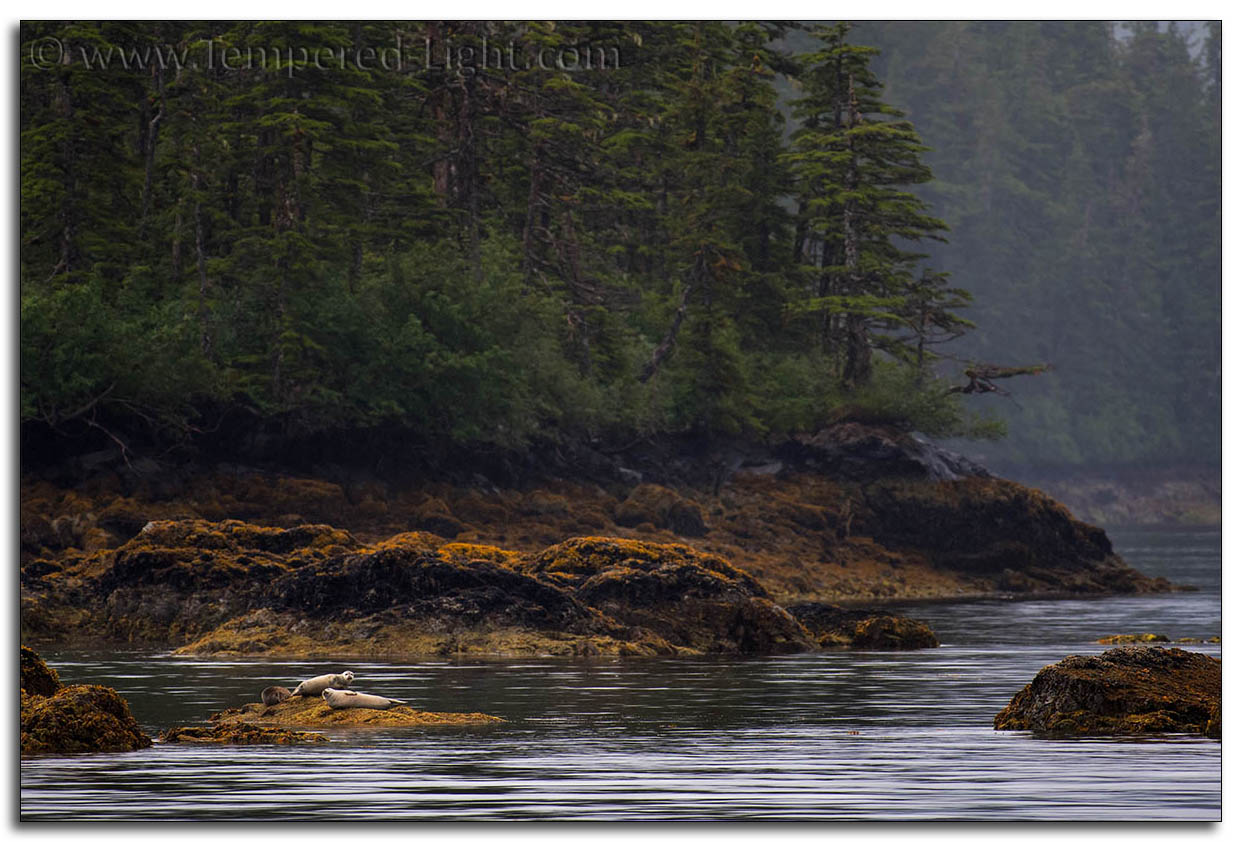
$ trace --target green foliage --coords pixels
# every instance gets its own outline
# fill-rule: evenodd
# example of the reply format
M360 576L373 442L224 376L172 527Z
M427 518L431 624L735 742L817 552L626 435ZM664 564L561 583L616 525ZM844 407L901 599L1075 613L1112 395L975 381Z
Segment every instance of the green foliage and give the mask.
M865 387L849 392L845 401L833 411L834 420L847 420L870 424L892 426L911 431L916 430L935 437L956 437L994 439L1004 436L1005 428L1003 421L990 416L973 416L966 413L960 401L955 400L938 381L930 380L921 372L908 366L881 362L876 367L873 378Z
M1206 41L1203 73L1178 34L1140 25L1119 41L1098 25L932 23L938 38L913 37L900 24L866 25L861 45L846 24L813 29L754 22L215 22L23 23L22 56L40 39L61 38L70 61L21 69L21 419L58 432L168 445L228 422L294 442L331 431L393 431L427 443L515 447L576 437L622 441L666 431L776 438L851 416L939 435L995 436L996 421L973 419L941 379L946 341L994 364L1053 362L1045 392L1025 401L1019 444L1070 460L1184 452L1219 430L1219 144L1219 31ZM532 64L384 70L348 62L318 66L299 46L342 48L348 55L398 39L476 49L515 42L534 55L603 47L610 66L585 73ZM197 53L194 64L88 67L82 61L151 43ZM282 54L282 67L206 65L207 46ZM779 49L781 38L807 46L797 59ZM899 102L933 141L928 149Z

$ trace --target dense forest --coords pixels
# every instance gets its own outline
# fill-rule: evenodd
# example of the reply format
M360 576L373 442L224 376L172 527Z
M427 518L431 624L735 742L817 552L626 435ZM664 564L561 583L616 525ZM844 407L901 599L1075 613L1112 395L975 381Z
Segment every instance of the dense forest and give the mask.
M1065 463L1220 458L1220 26L1194 55L1178 30L1088 24L474 23L24 23L21 29L21 414L25 456L115 446L127 453L298 451L317 441L364 457L369 448L524 448L543 442L623 443L648 435L685 433L770 440L846 418L885 422L937 436L997 437L1003 411L1015 432L1008 458Z

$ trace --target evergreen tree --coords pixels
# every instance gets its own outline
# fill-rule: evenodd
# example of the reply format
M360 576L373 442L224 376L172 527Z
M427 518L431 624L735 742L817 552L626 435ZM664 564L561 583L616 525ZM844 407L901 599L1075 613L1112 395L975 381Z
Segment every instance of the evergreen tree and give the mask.
M880 83L868 66L877 50L848 43L849 24L814 29L823 47L802 57L804 95L794 103L794 113L803 120L788 157L798 182L800 205L801 254L810 266L814 294L797 309L822 314L822 343L828 353L839 358L840 381L847 390L866 386L871 378L873 348L880 332L897 325L909 290L917 284L913 270L923 254L907 251L894 241L940 240L946 225L928 213L927 205L905 188L931 180L931 170L920 161L924 148L910 123L880 99ZM923 295L924 304L951 307L954 301Z

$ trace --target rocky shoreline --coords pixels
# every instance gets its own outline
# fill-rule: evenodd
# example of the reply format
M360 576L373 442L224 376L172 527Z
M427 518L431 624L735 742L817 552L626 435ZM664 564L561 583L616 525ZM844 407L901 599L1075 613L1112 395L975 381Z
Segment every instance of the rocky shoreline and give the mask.
M909 435L849 423L748 458L735 457L711 485L645 481L638 471L613 463L572 480L545 478L524 487L499 488L481 479L473 484L421 483L404 489L371 481L343 482L228 467L168 480L105 473L68 488L27 476L21 487L21 635L25 642L84 646L103 642L163 646L200 657L507 656L617 657L714 653L752 655L846 647L934 645L934 632L882 608L886 604L944 599L1082 597L1172 590L1173 583L1144 576L1118 558L1103 530L1075 520L1064 507L1040 492L1004 480ZM869 609L829 628L807 620L853 608Z

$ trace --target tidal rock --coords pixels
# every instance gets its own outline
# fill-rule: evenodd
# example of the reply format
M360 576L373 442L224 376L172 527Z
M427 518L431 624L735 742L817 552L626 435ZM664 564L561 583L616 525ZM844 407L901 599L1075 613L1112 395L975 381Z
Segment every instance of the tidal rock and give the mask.
M1140 644L1167 643L1171 641L1166 635L1151 633L1133 633L1129 634L1118 634L1107 636L1096 641L1098 644L1115 646L1129 644Z
M973 477L953 481L877 483L865 489L865 503L852 524L854 534L869 536L891 548L922 553L935 567L992 579L1002 590L1025 593L1082 593L1167 592L1173 588L1164 578L1150 578L1129 567L1116 555L1104 530L1077 520L1063 506L1041 492L1006 480Z
M907 650L938 647L939 643L934 633L925 623L889 613L880 613L865 609L847 609L827 603L798 603L787 607L790 613L800 621L824 648L847 647L857 649L886 650Z
M74 685L62 688L51 696L33 696L25 692L21 693L20 732L21 753L26 754L130 751L151 746L151 741L141 730L131 714L127 703L113 689L95 685Z
M49 697L61 690L63 686L55 669L48 667L36 652L28 647L20 646L20 689L33 696Z
M295 697L278 706L268 707L258 703L252 703L213 714L210 718L217 728L226 729L244 725L269 727L280 726L331 728L358 726L437 726L484 725L504 722L501 718L481 713L433 712L419 710L404 706L381 710L362 708L333 709L321 697Z
M697 503L684 497L671 489L656 484L641 484L632 489L625 500L616 507L613 520L620 526L635 526L646 522L688 537L704 536L708 531L701 508Z
M800 623L772 601L769 594L755 578L718 557L680 544L658 544L618 538L582 537L556 544L534 557L529 570L568 589L576 599L628 625L645 628L676 645L703 652L746 654L768 654L806 651L814 646Z
M159 733L159 742L170 743L214 744L269 744L276 745L325 743L329 741L327 737L317 733L270 727L266 727L240 722L234 722L210 727L178 727Z
M994 725L997 730L1029 730L1041 733L1070 734L1133 734L1167 732L1220 736L1221 660L1176 648L1135 646L1114 649L1097 656L1070 656L1039 671L1034 680L1015 695L1006 708L996 715Z

